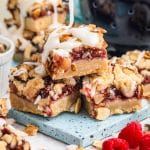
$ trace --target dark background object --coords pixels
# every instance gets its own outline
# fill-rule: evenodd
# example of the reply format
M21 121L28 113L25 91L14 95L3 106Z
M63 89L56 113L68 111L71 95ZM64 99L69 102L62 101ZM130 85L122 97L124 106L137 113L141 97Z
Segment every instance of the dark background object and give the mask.
M114 54L116 55L120 55L126 51L128 50L139 49L149 49L150 47L150 0L82 0L80 1L81 5L81 9L83 16L83 22L87 24L89 23L93 23L98 25L104 27L108 32L105 38L108 42L110 46L108 49L112 55Z

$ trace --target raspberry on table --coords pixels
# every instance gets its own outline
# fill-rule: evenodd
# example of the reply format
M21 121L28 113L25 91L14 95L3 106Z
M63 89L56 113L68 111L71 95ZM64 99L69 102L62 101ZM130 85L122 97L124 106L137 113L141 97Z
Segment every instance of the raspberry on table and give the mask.
M142 127L141 124L135 121L130 123L126 126L126 127L122 129L118 136L118 138L123 139L127 141L129 145L129 148L133 148L133 149L138 147L141 139L143 135L142 131Z
M107 140L103 143L102 148L102 150L129 150L129 147L127 142L123 139L116 138L112 138Z
M140 150L150 150L150 134L145 134L142 138L140 142L139 149Z

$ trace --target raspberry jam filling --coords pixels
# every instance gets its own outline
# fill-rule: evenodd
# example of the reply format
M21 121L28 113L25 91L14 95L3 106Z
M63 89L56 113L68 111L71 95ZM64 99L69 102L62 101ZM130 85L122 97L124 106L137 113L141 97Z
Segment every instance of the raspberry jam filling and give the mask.
M111 101L116 99L120 99L123 100L130 99L128 97L124 96L121 91L115 88L116 87L113 87L106 89L104 93L104 98L103 102L106 101ZM131 97L130 98L134 98L134 97L138 98L138 99L142 97L142 94L139 88L137 87L135 91L134 92L133 96Z
M143 84L150 84L150 76L145 76L144 79Z
M43 78L45 86L44 88L40 89L37 93L36 95L35 93L34 99L30 100L32 99L29 100L31 102L35 102L36 98L40 95L42 99L47 98L49 95L50 97L50 99L54 101L59 99L65 96L71 95L74 91L76 91L80 89L80 87L78 83L75 85L67 85L67 84L62 87L62 92L58 94L59 93L55 93L55 92L52 85L55 85L54 81L52 81L52 79L48 76L44 78ZM20 97L24 98L28 100L23 94L22 96L21 94L21 96L17 94L18 91L15 85L11 80L9 83L9 84L11 92L15 93L16 94ZM63 83L63 82L60 81L60 83L64 84Z
M75 48L71 53L71 57L72 61L82 60L81 59L87 60L91 59L89 60L96 58L107 58L107 53L105 49L101 49L94 47L90 47L86 48L82 47L78 47L80 48Z
M54 101L55 101L65 96L71 95L71 93L72 93L77 90L78 90L79 86L78 88L78 85L74 86L69 85L65 85L62 90L62 93L60 94L50 94L53 93L53 88L52 90L50 86L48 86L46 87L41 89L38 94L39 95L40 95L42 99L43 97L43 99L48 97L49 95L50 97L50 99Z
M120 90L119 90L115 87L110 87L100 92L99 93L100 97L99 98L103 100L99 103L105 103L109 101L118 100L116 99L125 100L129 99L128 97L124 96ZM129 98L133 98L134 98L134 97L139 99L142 98L142 93L140 87L141 86L137 86L136 90L134 92L132 97ZM85 95L91 99L93 103L94 102L95 104L94 100L94 97L91 97L90 94L91 93L90 89L87 90L86 88L87 93Z
M103 101L104 103L108 101L112 101L118 99L125 100L129 99L129 97L124 96L121 91L115 88L116 87L113 87L106 89L104 93L104 100ZM133 96L131 98L130 96L131 100L133 98L138 98L138 99L142 98L142 93L140 89L140 88L137 87L135 91L134 92Z
M81 60L91 60L95 58L107 58L107 51L105 49L101 49L94 47L89 47L87 48L83 47L79 47L74 49L73 50L70 54L70 59L68 56L69 61L71 58L72 63L73 62ZM51 72L55 73L56 71L56 74L59 69L57 69L62 67L60 67L62 64L63 58L62 56L54 55L56 56L52 56L54 57L49 59L53 61L51 63L47 63L49 70L51 70ZM68 70L70 66L68 64Z

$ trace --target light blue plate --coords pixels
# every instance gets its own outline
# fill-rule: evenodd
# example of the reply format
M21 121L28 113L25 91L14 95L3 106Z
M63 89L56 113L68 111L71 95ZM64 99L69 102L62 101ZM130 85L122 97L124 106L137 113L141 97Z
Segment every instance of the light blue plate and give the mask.
M90 145L93 141L98 139L102 139L109 136L123 128L125 125L131 121L135 120L140 121L146 118L150 117L150 107L148 103L144 100L142 101L143 108L135 113L120 115L110 117L104 121L97 121L88 117L88 115L84 112L78 113L80 114L64 113L62 114L57 117L53 118L45 118L27 113L19 112L13 109L10 112L10 117L14 118L17 122L21 124L26 125L30 123L35 125L39 127L41 132L47 135L59 140L68 144L76 144L82 146L86 146Z

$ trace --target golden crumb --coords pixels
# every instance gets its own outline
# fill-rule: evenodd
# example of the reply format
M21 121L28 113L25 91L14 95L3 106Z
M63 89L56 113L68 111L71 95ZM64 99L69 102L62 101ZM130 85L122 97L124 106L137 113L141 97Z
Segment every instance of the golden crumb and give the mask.
M28 134L29 136L33 136L36 135L39 129L38 127L31 124L28 124L26 128L25 127L24 132Z

